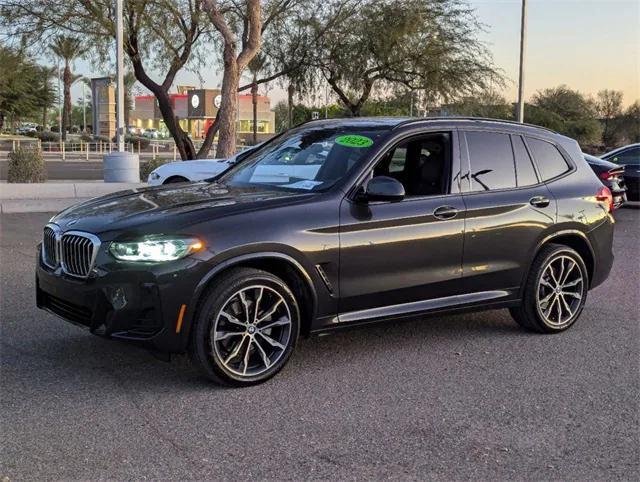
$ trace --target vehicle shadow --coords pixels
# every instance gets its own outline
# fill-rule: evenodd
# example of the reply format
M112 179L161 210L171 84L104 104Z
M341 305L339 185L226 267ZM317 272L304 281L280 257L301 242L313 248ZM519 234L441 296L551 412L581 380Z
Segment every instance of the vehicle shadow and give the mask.
M226 390L209 381L191 366L186 356L174 355L169 363L158 359L147 350L119 341L97 337L86 332L76 331L39 338L25 346L3 341L3 371L19 376L24 372L38 372L38 377L44 382L66 377L84 379L100 378L104 384L113 384L115 388L130 388L138 392L166 391L169 386L174 391ZM392 321L334 331L327 335L300 339L289 367L281 374L291 381L318 370L329 370L351 363L366 364L373 358L387 357L396 358L404 353L417 350L427 350L452 354L480 338L529 336L511 320L506 310L454 315L397 322ZM7 365L9 359L15 360Z

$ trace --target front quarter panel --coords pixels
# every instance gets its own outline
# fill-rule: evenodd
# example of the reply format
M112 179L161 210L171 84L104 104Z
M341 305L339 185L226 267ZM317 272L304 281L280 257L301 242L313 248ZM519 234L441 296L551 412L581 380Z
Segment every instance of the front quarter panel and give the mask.
M206 244L206 252L198 254L207 266L206 273L200 280L187 308L187 319L191 320L195 314L197 300L215 280L218 273L227 268L261 258L277 258L295 266L309 282L315 298L315 308L310 327L334 318L337 312L338 272L339 252L338 223L338 205L342 195L320 194L304 201L268 209L241 213L220 218L210 222L205 222L189 227L190 232L202 237ZM319 275L317 265L321 267L329 280L332 292ZM188 334L188 327L183 333L185 345Z

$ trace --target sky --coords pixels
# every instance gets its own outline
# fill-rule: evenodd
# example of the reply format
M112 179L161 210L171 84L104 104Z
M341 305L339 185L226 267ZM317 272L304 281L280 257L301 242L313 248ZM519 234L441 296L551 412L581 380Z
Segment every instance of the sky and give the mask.
M527 49L525 64L525 96L528 100L536 91L564 84L587 95L595 95L600 89L611 89L623 91L625 106L640 98L640 0L528 0ZM496 66L502 70L508 81L503 93L507 101L515 101L517 97L521 0L468 0L486 30L480 36L492 53ZM205 87L218 87L220 79L214 68L201 72ZM176 84L201 86L198 76L189 72L180 72ZM87 75L101 75L88 62L78 61L76 67L77 72ZM285 92L274 84L269 92L273 104L286 97ZM80 96L80 87L74 87L74 99Z

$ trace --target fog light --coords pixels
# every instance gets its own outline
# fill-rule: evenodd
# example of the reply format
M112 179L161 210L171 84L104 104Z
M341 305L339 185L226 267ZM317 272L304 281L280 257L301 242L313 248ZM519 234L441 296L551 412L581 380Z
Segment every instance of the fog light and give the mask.
M127 301L124 289L120 287L114 288L109 288L108 293L109 300L114 309L119 310L125 307L127 303Z

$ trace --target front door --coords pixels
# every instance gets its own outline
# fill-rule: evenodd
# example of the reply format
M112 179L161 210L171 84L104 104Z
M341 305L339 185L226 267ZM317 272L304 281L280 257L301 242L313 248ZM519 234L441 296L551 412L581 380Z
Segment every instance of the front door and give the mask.
M395 145L377 164L369 176L385 175L393 177L404 184L406 196L401 202L358 202L347 197L342 201L340 212L340 321L354 321L393 315L405 311L420 311L420 302L459 294L460 287L465 209L458 183L459 177L451 174L459 172L459 154L456 132L440 132L414 136Z

